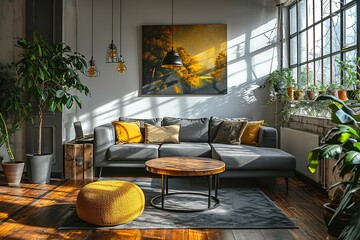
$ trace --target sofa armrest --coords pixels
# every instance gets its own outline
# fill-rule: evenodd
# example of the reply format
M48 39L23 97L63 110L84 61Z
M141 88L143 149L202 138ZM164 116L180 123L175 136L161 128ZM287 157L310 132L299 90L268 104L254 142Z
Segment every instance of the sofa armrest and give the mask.
M272 127L262 126L261 126L258 137L258 142L260 147L268 147L277 148L278 144L277 145L278 140L278 136L277 129Z
M110 123L102 125L101 125L94 128L94 163L95 167L102 167L107 160L106 156L107 150L110 146L115 144L115 133L114 126Z

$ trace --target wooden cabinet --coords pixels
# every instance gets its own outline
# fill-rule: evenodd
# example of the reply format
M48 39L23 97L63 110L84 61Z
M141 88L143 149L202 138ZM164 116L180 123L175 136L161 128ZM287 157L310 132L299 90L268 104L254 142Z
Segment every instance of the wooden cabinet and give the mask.
M94 177L93 156L93 143L73 143L69 142L64 145L64 160L65 178L78 180L81 179L91 179Z

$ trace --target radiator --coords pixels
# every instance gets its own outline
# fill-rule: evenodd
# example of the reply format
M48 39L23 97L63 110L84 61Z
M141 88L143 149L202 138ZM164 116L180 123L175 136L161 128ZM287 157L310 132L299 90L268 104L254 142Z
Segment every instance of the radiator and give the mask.
M314 148L318 146L321 138L320 134L311 133L299 130L288 128L284 128L283 126L280 130L280 148L285 151L295 156L296 160L296 171L318 183L324 186L324 181L323 177L324 166L320 165L319 164L318 169L314 174L309 171L307 167L308 163L307 157L309 152Z

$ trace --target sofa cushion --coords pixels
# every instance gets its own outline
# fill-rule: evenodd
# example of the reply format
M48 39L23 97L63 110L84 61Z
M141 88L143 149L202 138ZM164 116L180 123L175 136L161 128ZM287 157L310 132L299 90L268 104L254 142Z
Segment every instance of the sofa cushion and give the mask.
M145 143L179 143L179 137L180 125L158 126L154 126L150 124L145 124Z
M221 123L225 120L230 120L228 121L237 120L247 120L249 119L244 117L236 118L224 118L216 117L212 116L209 121L209 134L208 132L209 137L208 141L211 142L213 142L217 135L217 133Z
M184 142L180 142L180 144L161 144L161 145L159 149L159 157L169 157L176 156L195 157L211 157L211 148L209 144L207 143Z
M180 142L207 142L208 140L208 129L209 119L207 118L192 119L180 118L164 117L162 123L163 126L173 125L176 124L180 124L180 131L179 138Z
M133 118L121 117L120 116L119 121L130 122L134 122L139 121L140 123L140 130L142 134L143 137L145 137L145 132L144 125L145 123L150 124L156 126L161 126L161 124L162 118L147 118L141 119Z
M259 121L249 121L247 125L244 130L244 132L241 138L241 143L244 144L256 146L258 146L258 135L261 127L264 123L263 119Z
M242 136L246 126L247 126L247 121L242 120L238 121L228 121L226 120L221 123L216 137L213 141L217 143L234 144L240 144Z
M112 124L113 124L115 128L116 142L117 144L122 143L137 143L144 142L144 139L140 131L140 125L139 121L133 122L132 122L113 121Z
M108 156L108 160L113 161L117 161L138 160L147 160L153 158L158 158L158 149L160 145L158 144L154 144L136 143L138 144L124 143L126 144L122 144L114 145L110 146L107 152Z
M212 158L219 159L225 162L227 170L232 170L241 168L243 170L290 170L288 169L295 170L296 164L296 160L294 156L282 150L275 148L268 148L258 147L247 145L234 145L214 143L209 143L212 147Z

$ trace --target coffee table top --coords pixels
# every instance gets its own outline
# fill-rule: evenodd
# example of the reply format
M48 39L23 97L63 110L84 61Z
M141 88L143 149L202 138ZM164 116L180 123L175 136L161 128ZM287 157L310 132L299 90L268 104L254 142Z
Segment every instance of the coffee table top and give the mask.
M163 157L145 161L145 167L147 171L152 173L171 176L204 176L217 174L221 173L225 171L225 163L221 161L209 158L191 157Z

